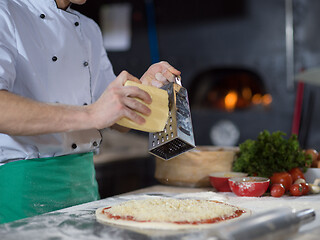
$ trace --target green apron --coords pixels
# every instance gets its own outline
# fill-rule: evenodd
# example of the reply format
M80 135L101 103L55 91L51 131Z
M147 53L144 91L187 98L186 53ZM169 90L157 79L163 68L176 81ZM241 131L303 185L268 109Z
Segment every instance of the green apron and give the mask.
M64 208L92 201L99 199L98 188L95 176L95 171L93 161L93 153L86 153L82 154L69 155L57 157L23 160L8 163L0 166L0 224L9 222L24 218L29 217Z

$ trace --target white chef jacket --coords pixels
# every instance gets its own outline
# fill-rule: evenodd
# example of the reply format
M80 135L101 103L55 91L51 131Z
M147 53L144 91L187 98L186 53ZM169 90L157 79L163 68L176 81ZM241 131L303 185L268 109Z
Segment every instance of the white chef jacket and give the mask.
M57 8L55 0L0 0L0 88L11 92L40 102L79 105L90 104L97 100L107 86L115 77L111 64L104 49L100 29L95 22L76 11L69 8L65 11ZM101 136L98 130L86 130L73 132L41 135L35 136L11 136L4 134L0 134L0 164L11 160L58 156L68 154L92 151L100 146Z

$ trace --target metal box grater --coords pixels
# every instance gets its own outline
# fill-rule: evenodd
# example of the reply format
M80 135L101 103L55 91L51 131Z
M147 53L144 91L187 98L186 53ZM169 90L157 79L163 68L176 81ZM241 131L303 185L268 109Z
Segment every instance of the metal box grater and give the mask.
M194 137L191 118L191 114L189 106L187 91L184 87L182 87L180 79L176 76L175 83L170 83L162 87L162 89L167 90L169 98L169 114L167 122L164 130L160 132L153 133L149 133L149 152L154 155L163 159L164 160L168 160L174 157L192 149L195 147Z

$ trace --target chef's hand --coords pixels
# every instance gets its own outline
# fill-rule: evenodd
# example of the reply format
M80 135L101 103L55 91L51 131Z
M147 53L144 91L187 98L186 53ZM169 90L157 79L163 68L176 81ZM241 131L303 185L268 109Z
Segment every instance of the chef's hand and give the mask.
M122 71L118 76L108 87L101 96L94 104L88 105L89 111L91 115L93 120L95 121L94 125L97 129L101 129L109 127L116 123L119 120L124 117L125 117L139 124L143 124L146 120L135 112L136 111L146 116L150 115L151 111L145 104L141 103L133 98L140 98L144 103L150 104L152 100L149 94L137 87L131 86L124 86L125 82L129 80L141 83L139 79L133 76L126 71Z
M166 61L162 61L154 64L149 67L149 68L140 79L143 84L147 85L151 85L159 88L166 84L170 82L174 82L175 78L175 76L180 76L181 72L176 69L167 62Z

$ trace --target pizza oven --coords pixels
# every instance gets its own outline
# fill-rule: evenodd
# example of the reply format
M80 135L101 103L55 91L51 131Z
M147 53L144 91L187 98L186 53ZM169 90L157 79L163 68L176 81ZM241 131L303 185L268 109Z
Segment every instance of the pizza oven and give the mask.
M212 145L236 146L248 139L255 139L262 130L277 131L282 131L289 135L292 131L297 95L297 84L294 79L294 75L301 70L320 66L320 48L317 43L320 35L316 29L316 23L320 15L316 12L320 5L319 1L313 0L271 0L267 1L257 0L232 1L210 1L200 2L192 1L184 6L183 10L173 13L170 17L162 18L166 1L154 1L157 12L159 48L161 59L165 59L181 70L183 83L188 91L192 114L192 118L196 145ZM302 147L319 149L320 139L318 122L319 114L315 109L319 88L306 84L304 90L299 129L299 140Z
M245 110L260 105L263 107L269 107L272 102L272 96L266 91L263 79L258 74L251 70L238 68L224 67L219 68L212 68L199 73L192 81L190 88L189 97L190 104L193 109L197 109L218 110L232 113L231 112L239 110Z
M183 11L173 13L178 21L169 22L160 18L162 14L157 12L158 21L157 30L160 56L182 71L182 82L188 91L196 146L197 145L236 146L248 139L255 139L262 130L276 131L280 130L290 135L294 108L295 94L295 87L291 62L293 49L288 47L287 42L290 38L286 34L286 28L292 26L286 19L292 12L287 9L287 1L265 1L247 0L238 2L230 1L206 1L205 6L194 2L186 5ZM165 3L155 2L156 10L160 11ZM213 9L212 15L208 14L208 9ZM172 15L165 19L175 19ZM207 13L203 15L194 12L202 12ZM189 5L190 9L186 9Z
M199 114L214 113L221 116L217 121L213 121L207 132L210 142L205 142L202 144L210 144L224 146L232 146L237 145L240 138L241 130L238 121L234 122L231 117L235 113L251 112L253 114L258 111L268 111L272 103L272 95L268 92L261 76L253 70L239 67L213 67L202 71L195 75L190 85L189 98L190 106L196 116L196 121ZM195 123L195 128L202 126L202 118L201 123ZM200 141L204 138L202 134Z
M196 139L197 144L204 145L211 144L221 146L234 146L238 145L242 138L247 138L250 130L256 126L259 128L259 122L254 122L258 119L258 115L268 114L272 108L272 95L266 88L264 79L254 70L236 67L221 67L205 70L196 75L192 80L189 94L190 104L193 111L193 116L196 132L202 132ZM241 116L244 115L248 116L248 120ZM204 130L201 129L205 126Z

